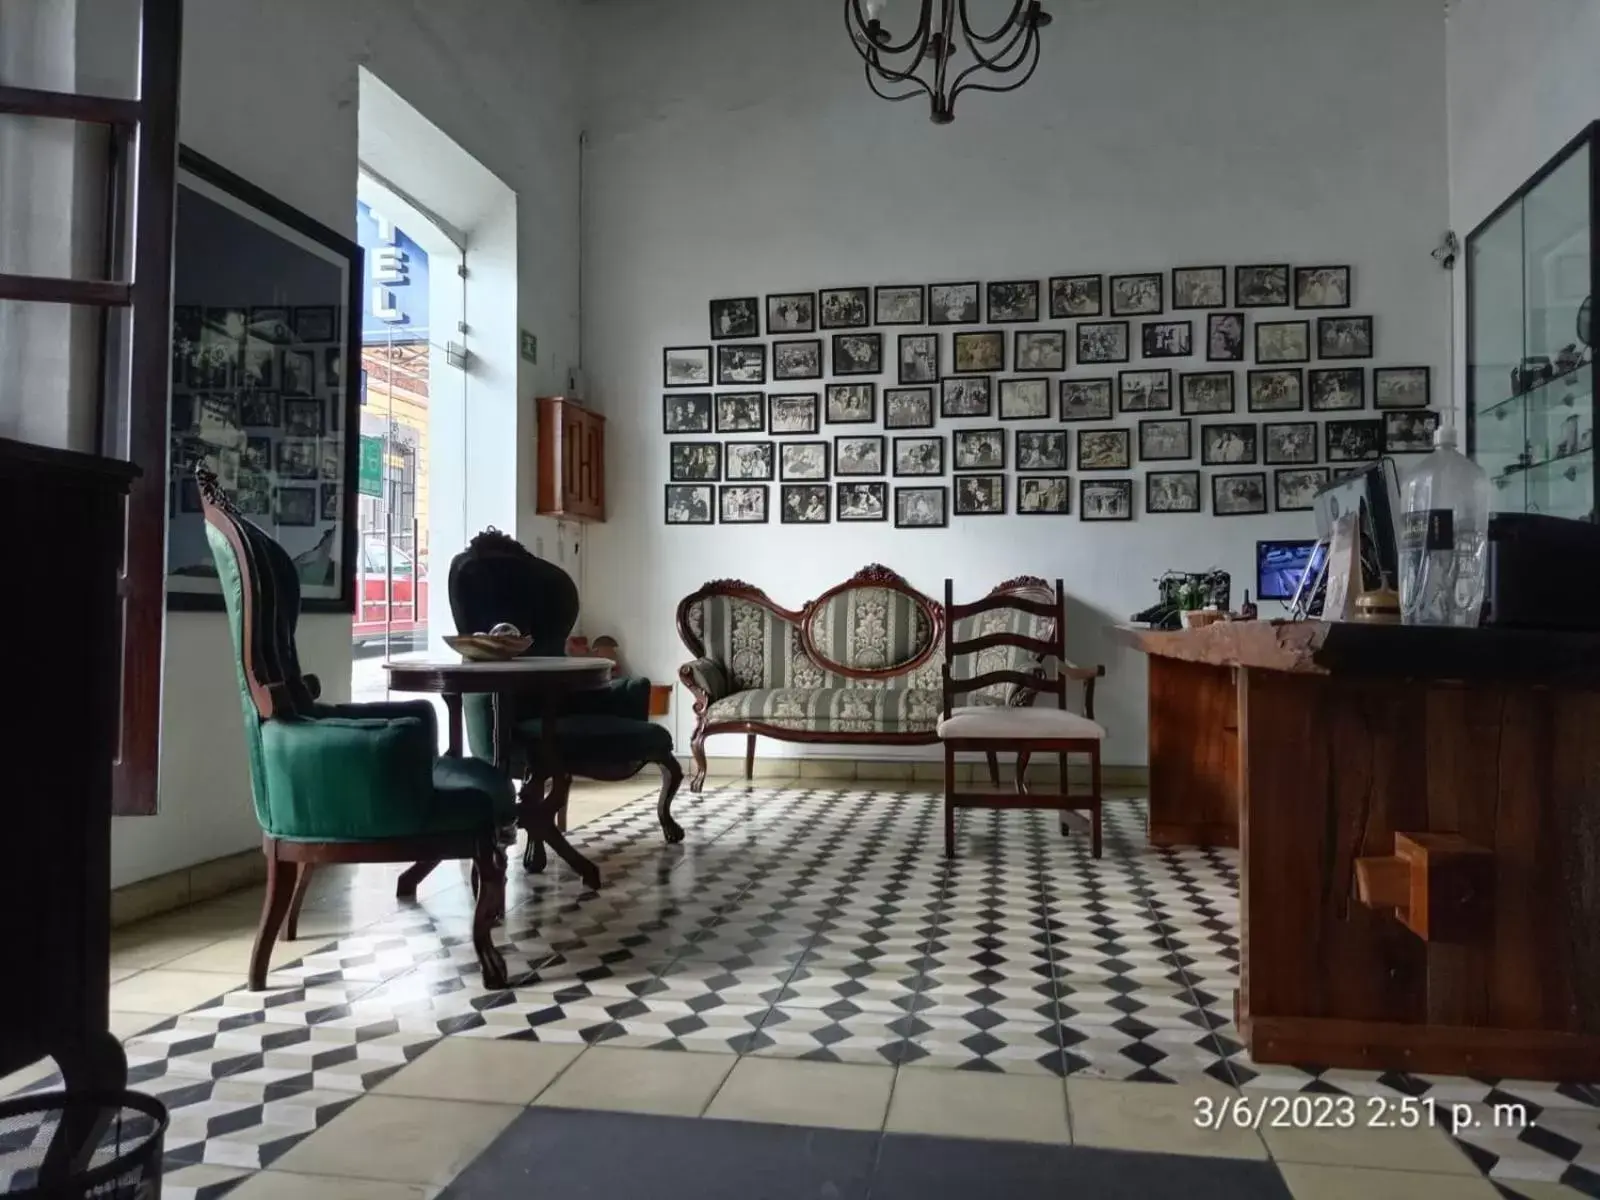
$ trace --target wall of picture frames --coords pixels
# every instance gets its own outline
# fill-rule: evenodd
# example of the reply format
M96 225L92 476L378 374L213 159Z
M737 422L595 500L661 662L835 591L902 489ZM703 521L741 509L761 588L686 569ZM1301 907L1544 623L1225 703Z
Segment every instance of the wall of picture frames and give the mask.
M663 516L669 526L764 523L810 524L892 521L896 528L942 528L957 518L1011 514L1097 522L1203 514L1219 517L1308 510L1318 487L1370 460L1429 451L1437 424L1430 371L1380 349L1381 327L1361 311L1350 266L1270 263L993 281L859 286L710 299L706 343L663 348L662 411L668 470Z

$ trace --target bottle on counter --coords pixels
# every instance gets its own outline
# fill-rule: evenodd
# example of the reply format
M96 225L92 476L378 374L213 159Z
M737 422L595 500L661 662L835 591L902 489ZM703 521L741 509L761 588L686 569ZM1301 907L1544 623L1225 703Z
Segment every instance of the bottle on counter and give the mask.
M1491 498L1490 481L1482 468L1457 450L1456 430L1449 424L1442 424L1435 433L1435 449L1419 463L1404 481L1400 538L1400 605L1404 624L1478 626L1484 599L1487 559L1487 530Z

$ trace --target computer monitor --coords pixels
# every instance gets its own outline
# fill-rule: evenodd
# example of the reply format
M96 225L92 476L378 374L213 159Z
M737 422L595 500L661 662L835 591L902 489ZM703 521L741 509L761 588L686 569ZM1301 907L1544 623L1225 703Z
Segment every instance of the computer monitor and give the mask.
M1398 476L1393 460L1387 458L1368 465L1318 490L1314 498L1318 535L1329 539L1336 519L1345 513L1360 512L1363 580L1352 582L1357 590L1376 589L1386 577L1391 587L1398 587L1398 553L1396 515L1400 508Z
M1307 570L1312 564L1318 543L1315 539L1302 540L1258 540L1256 547L1257 598L1264 600L1288 601L1294 597Z

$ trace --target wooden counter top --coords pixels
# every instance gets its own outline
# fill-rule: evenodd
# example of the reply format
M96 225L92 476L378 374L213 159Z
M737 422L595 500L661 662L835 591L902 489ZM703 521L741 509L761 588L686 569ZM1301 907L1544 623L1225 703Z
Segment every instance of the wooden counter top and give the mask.
M1154 656L1216 666L1243 667L1298 674L1372 676L1448 680L1491 680L1600 688L1600 633L1482 628L1454 628L1309 621L1229 621L1190 630L1160 630L1127 625L1115 627L1115 637L1136 649Z

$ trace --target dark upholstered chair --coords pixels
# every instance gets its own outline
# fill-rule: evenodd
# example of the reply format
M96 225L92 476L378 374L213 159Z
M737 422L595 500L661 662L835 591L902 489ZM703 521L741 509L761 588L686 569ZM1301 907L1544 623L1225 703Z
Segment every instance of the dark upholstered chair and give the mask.
M669 811L683 776L669 731L649 720L650 681L637 677L614 678L605 688L578 694L556 725L556 764L541 760L542 721L532 706L515 714L514 770L524 778L522 809L538 804L561 813L564 828L565 797L573 776L608 781L627 780L649 763L659 767L662 777L657 813L667 842L676 844L685 836ZM533 639L526 656L561 656L580 609L575 582L558 566L536 557L510 536L491 528L476 537L451 563L448 585L452 614L458 633L472 634L506 621ZM492 703L486 695L467 695L463 705L468 741L474 755L492 755ZM530 872L543 869L546 850L524 814L518 821L529 833L523 864Z
M301 673L294 642L301 594L295 565L282 546L239 513L208 470L197 470L208 539L219 576L235 650L235 664L244 720L253 799L268 867L267 893L249 967L249 987L264 989L272 946L281 927L291 940L313 864L336 862L404 862L460 859L472 861L479 887L472 936L486 987L506 986L506 966L492 939L492 926L504 909L505 858L499 832L515 818L512 784L486 760L438 756L435 711L427 701L335 705L319 704L317 679Z

